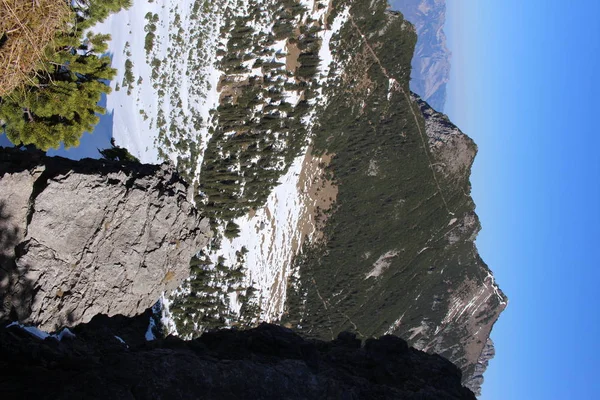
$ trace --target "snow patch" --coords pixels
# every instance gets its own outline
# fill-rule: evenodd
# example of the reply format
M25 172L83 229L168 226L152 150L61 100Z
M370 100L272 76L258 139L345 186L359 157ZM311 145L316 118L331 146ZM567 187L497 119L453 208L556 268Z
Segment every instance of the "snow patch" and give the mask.
M178 335L177 329L172 314L170 310L171 302L163 291L160 298L158 303L161 317L161 324L167 335Z
M129 347L125 341L120 337L116 335L113 336L120 342L126 346Z
M401 325L402 320L405 314L404 312L388 329L385 333L385 335L390 335L394 333Z
M161 125L167 129L174 126L184 133L201 148L199 152L198 173L201 164L203 152L210 136L209 129L212 122L210 110L216 108L219 98L217 87L221 72L214 66L217 60L216 49L220 41L220 29L223 13L231 1L227 0L211 5L210 20L202 22L191 17L195 0L158 0L153 2L135 1L131 8L112 15L93 28L93 32L110 34L109 50L112 60L112 65L119 72L111 84L113 90L107 97L106 111L113 116L112 133L117 145L124 147L146 164L160 162L159 147L175 163L180 153L161 144L158 136L160 131L159 120L164 119ZM146 27L150 22L145 18L147 14L158 16L153 49L148 52L145 48ZM134 78L131 90L123 85L126 70L124 63L128 60L133 63L131 70ZM152 66L153 59L161 61L161 65L158 69ZM197 34L202 36L201 47L197 43ZM203 120L198 130L198 118ZM178 57L172 57L177 52L182 54Z
M33 326L26 326L17 322L13 322L8 325L4 328L8 328L13 326L17 326L31 335L41 340L45 340L47 338L53 338L61 342L65 338L71 339L77 336L67 328L63 328L59 333L52 334Z
M147 330L145 334L145 340L148 341L152 341L156 339L156 337L153 332L154 328L156 327L156 323L153 317L150 317L149 324Z
M245 263L247 270L245 283L253 286L260 291L261 320L270 321L278 320L282 315L285 302L288 278L291 271L291 263L299 248L292 251L293 243L300 243L302 233L296 229L299 223L303 208L302 201L303 194L298 192L298 182L304 155L296 158L285 175L279 179L279 183L273 190L264 206L253 214L238 218L234 221L241 229L238 237L231 239L223 237L220 250L210 255L212 260L215 264L219 257L223 257L231 266L237 262L237 252L244 247L248 250ZM233 292L229 294L230 308L234 313L239 313L241 308L237 293Z
M373 269L366 275L365 280L371 277L379 277L391 264L393 258L397 257L400 252L397 250L391 250L381 255L373 265Z

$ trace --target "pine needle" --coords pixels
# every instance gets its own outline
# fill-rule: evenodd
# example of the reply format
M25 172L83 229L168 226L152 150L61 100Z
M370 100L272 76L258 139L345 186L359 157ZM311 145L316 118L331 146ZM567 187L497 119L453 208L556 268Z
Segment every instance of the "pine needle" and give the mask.
M51 43L59 31L65 31L72 20L71 8L66 0L0 0L0 98L24 85L34 83L35 72L43 66L46 59L44 55L44 48Z

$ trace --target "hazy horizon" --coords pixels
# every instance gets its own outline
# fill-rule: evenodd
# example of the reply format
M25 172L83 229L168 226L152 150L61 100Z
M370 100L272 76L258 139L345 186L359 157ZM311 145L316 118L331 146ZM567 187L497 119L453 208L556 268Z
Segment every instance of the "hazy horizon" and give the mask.
M481 399L596 399L600 384L595 378L598 353L599 316L596 308L595 283L599 276L597 268L598 248L595 243L600 219L598 210L600 162L596 152L598 137L593 117L597 108L598 58L595 51L600 44L600 27L595 16L600 3L586 0L577 7L567 7L559 0L523 2L512 0L497 2L448 0L446 31L449 47L453 54L446 112L456 125L475 140L479 148L472 175L473 196L483 228L476 242L481 255L494 273L497 281L511 301L492 331L492 338L496 344L496 354L486 374Z

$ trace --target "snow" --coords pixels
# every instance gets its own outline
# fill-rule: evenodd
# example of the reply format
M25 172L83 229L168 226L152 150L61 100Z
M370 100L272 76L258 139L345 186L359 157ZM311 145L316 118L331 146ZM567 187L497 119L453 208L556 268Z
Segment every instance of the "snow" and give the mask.
M366 275L365 280L371 277L379 277L391 265L392 259L396 257L400 252L397 250L390 250L379 257L373 265L373 269Z
M322 43L319 52L319 57L321 61L320 68L321 75L324 77L328 76L331 69L331 65L334 60L331 51L331 40L334 35L337 34L343 25L347 20L349 16L349 8L346 8L335 18L333 23L329 30L325 30L319 34L322 35ZM326 12L327 8L323 8L320 13Z
M388 91L387 100L390 101L392 97L392 95L395 89L395 80L391 78L389 80Z
M26 326L17 322L13 322L8 325L4 328L8 328L13 326L17 326L31 335L41 340L45 340L47 338L53 338L61 342L65 338L71 339L77 337L68 328L64 328L58 333L51 334L33 326Z
M283 91L283 95L284 97L286 102L291 104L291 105L295 106L299 103L302 96L302 92L300 92L292 90L285 90Z
M143 162L157 163L159 157L153 144L157 132L151 132L145 125L139 113L139 107L132 97L128 96L125 88L115 92L116 83L122 82L125 70L123 66L127 57L124 50L127 42L132 55L131 59L134 64L135 76L142 76L148 84L150 80L150 67L145 61L145 52L143 44L145 36L144 27L147 22L144 18L147 12L159 13L161 20L165 17L166 10L160 8L159 2L151 3L136 0L131 8L112 15L104 22L95 26L93 30L99 33L111 33L111 39L109 46L113 67L117 68L118 72L117 76L111 84L113 91L107 97L107 112L114 115L113 136L117 144L128 149ZM157 96L153 92L151 84L141 85L139 96L143 99L142 108L151 112L155 111L157 107ZM164 30L161 34L165 34Z
M160 298L158 303L160 308L161 319L161 323L162 327L166 330L167 334L178 335L177 329L172 316L170 309L171 302L163 291Z
M299 176L302 166L304 155L295 159L288 171L281 179L268 198L265 206L258 210L252 217L247 216L236 219L235 223L240 226L240 233L238 237L231 239L223 238L220 250L210 256L215 263L220 255L231 265L236 263L237 257L236 252L244 247L249 251L246 255L247 283L251 284L258 289L262 296L261 303L262 314L260 319L270 321L279 319L282 314L286 296L287 280L291 271L291 262L299 248L292 252L293 243L300 243L302 233L297 229L302 213L303 207L298 187ZM229 293L230 308L234 313L239 313L241 306L237 300L237 292Z
M287 53L286 51L287 45L287 41L286 39L282 39L284 40L277 41L270 47L274 50L275 54L280 53ZM276 57L273 58L276 59Z
M107 97L107 112L113 114L112 133L117 145L124 147L145 163L158 163L159 159L158 146L167 153L171 160L176 161L176 152L161 145L158 139L159 130L157 124L159 115L164 116L167 128L173 123L184 132L188 132L189 140L195 141L202 147L208 142L211 119L209 111L217 106L218 99L217 84L221 73L215 68L216 56L216 47L220 40L219 31L222 11L230 0L224 0L213 6L216 11L211 14L211 24L203 24L190 18L193 0L157 0L151 3L144 1L135 1L131 8L110 16L107 20L93 28L95 32L111 34L112 38L108 48L112 58L112 66L118 70L117 76L111 84L113 91ZM147 21L145 17L148 12L159 16L154 47L148 56L144 47ZM124 64L127 59L133 62L134 81L141 77L144 82L140 85L135 84L131 94L127 95L127 87L122 87L117 91L115 87L122 84L125 72ZM153 80L151 62L154 57L163 61L158 73L166 73L166 82L160 78ZM190 48L191 35L199 31L206 35L200 49ZM193 126L191 118L199 115L205 123L198 133ZM183 45L177 44L174 39L180 26L183 30ZM207 88L201 93L192 92L192 88L203 84ZM198 73L203 74L203 82L199 82L193 78ZM175 51L181 51L183 56L172 59ZM164 98L158 94L162 85L165 93ZM188 117L187 125L179 113ZM199 56L202 51L210 56ZM176 106L181 100L181 108ZM177 18L180 25L174 24ZM201 163L200 157L198 168L198 173ZM141 114L142 109L147 117ZM193 56L190 61L189 54Z
M407 339L409 340L413 340L416 336L424 334L429 329L428 325L426 321L421 321L421 323L419 326L412 328L408 330L411 334L411 336Z
M118 340L118 341L127 346L126 342L120 337L116 335L113 336Z
M54 336L60 341L64 338L72 339L76 337L77 336L68 329L69 328L65 328L56 336Z
M388 329L385 333L385 335L390 335L394 333L401 325L403 317L404 317L405 313L403 313Z
M501 304L506 306L507 302L501 294L499 289L495 282L495 279L491 272L488 272L486 277L484 280L484 286L487 288L486 280L491 282L492 289L497 297L500 303Z

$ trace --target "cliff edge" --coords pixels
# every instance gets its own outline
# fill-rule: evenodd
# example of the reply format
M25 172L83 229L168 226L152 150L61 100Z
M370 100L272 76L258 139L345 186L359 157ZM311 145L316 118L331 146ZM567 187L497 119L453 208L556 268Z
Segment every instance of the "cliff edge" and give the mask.
M402 339L390 336L367 340L363 345L353 334L343 333L331 342L307 341L286 328L265 324L247 331L225 330L207 333L195 340L187 342L174 337L135 345L134 339L117 332L79 327L73 330L75 334L58 341L54 339L39 340L17 327L0 328L0 397L5 398L24 397L61 399L74 398L163 399L281 399L422 399L474 400L475 396L460 384L461 371L445 359L410 348Z
M153 304L163 292L175 289L189 274L189 261L193 254L206 244L210 235L208 223L187 199L188 188L170 165L147 165L86 159L77 161L14 149L0 149L0 272L1 320L18 320L49 331L86 322L97 314L134 316L141 313Z

